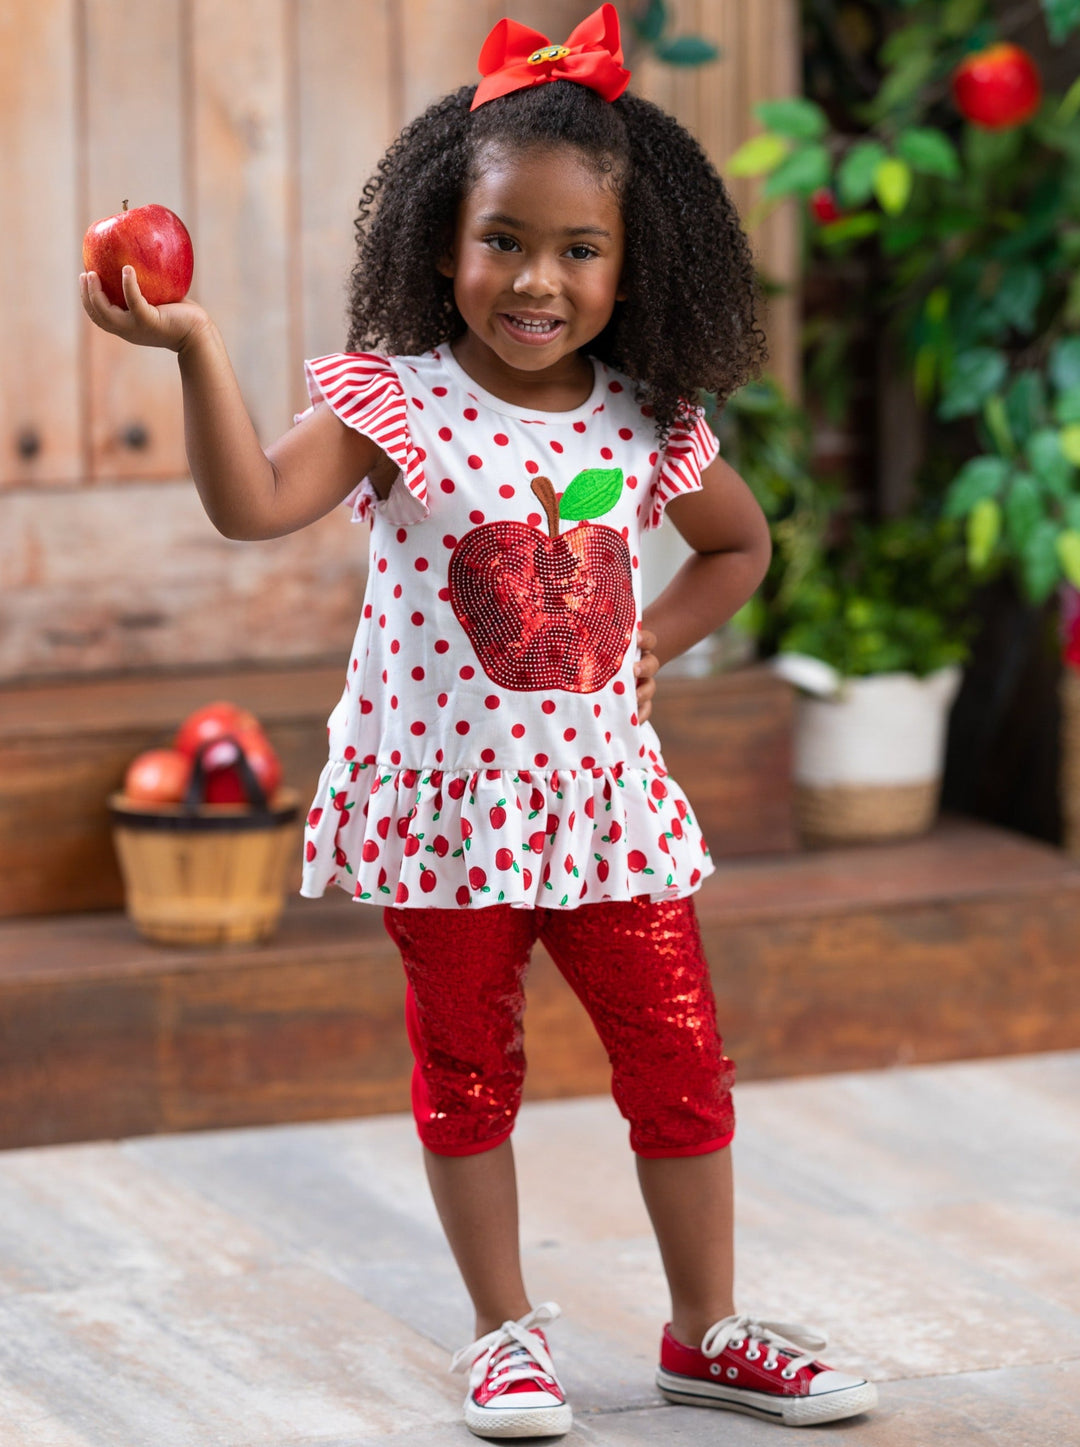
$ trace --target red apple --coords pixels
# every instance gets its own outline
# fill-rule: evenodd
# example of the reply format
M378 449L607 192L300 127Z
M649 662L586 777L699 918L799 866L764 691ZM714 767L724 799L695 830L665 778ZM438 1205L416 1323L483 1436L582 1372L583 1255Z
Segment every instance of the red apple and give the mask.
M839 220L842 214L838 206L833 191L826 186L813 191L809 201L811 212L819 223L826 224Z
M190 777L192 764L190 758L173 749L156 749L142 752L130 764L124 777L123 794L130 800L139 802L178 803L183 799Z
M227 735L235 735L240 731L257 730L261 727L256 716L248 710L226 701L216 701L203 706L189 714L182 722L173 741L173 748L193 758L200 746ZM216 767L218 763L203 759L208 767ZM236 754L231 753L223 762L232 762Z
M451 604L487 675L501 687L521 691L556 689L584 693L600 690L618 670L632 638L636 612L630 554L624 537L611 527L584 521L568 532L559 534L559 517L593 515L611 507L622 488L622 473L614 469L581 472L559 500L547 478L533 478L532 487L548 514L548 534L529 524L508 520L482 525L463 535L451 555L448 577ZM578 502L568 509L566 501L576 486Z
M1011 43L999 43L968 56L955 70L952 80L953 95L958 109L970 121L987 129L1003 129L1015 126L1029 119L1038 109L1041 98L1041 85L1039 72L1031 56L1021 48Z
M241 803L250 802L235 761L237 749L233 748L226 753L225 746L231 740L223 738L211 745L203 757L204 763L210 770L206 777L205 798L206 803ZM232 737L246 759L268 800L274 795L282 780L282 768L279 758L260 728L238 730ZM221 760L219 764L210 763L216 753Z
M155 203L129 210L125 199L122 212L94 223L86 232L83 241L83 269L98 273L106 298L116 306L127 310L122 288L122 270L125 265L133 265L143 297L154 306L180 301L188 292L193 274L193 251L190 236L183 222L169 209Z

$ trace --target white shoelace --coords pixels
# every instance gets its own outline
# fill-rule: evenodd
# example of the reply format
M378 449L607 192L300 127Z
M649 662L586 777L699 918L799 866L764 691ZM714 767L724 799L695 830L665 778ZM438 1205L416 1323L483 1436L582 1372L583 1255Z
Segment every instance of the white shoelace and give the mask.
M757 1321L746 1315L736 1315L722 1320L709 1329L702 1341L701 1350L706 1357L717 1358L728 1346L738 1351L746 1341L747 1346L746 1357L755 1361L760 1355L760 1345L768 1348L763 1366L767 1370L775 1370L780 1353L790 1358L781 1375L790 1380L801 1368L811 1364L818 1353L827 1346L827 1338L800 1325L777 1322Z
M559 1386L554 1365L542 1339L528 1328L556 1319L562 1312L555 1302L545 1302L517 1321L506 1321L497 1329L457 1352L451 1360L450 1372L461 1372L470 1369L470 1390L475 1390L491 1371L490 1386L498 1392L516 1382L535 1379Z

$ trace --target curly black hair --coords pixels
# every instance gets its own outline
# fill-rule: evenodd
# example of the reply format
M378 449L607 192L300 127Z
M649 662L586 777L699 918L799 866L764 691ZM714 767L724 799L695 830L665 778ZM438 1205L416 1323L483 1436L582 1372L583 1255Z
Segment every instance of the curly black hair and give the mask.
M358 252L350 283L349 349L415 355L462 334L465 326L453 300L453 281L437 271L435 261L449 250L459 205L476 175L486 147L572 146L616 189L625 223L624 301L617 304L608 326L589 346L590 353L636 380L640 401L652 406L658 437L665 439L675 423L684 420L702 390L721 401L759 372L767 353L756 310L760 300L749 244L724 184L699 144L676 119L649 101L627 93L611 104L583 85L559 80L512 93L469 111L475 88L467 85L439 100L400 133L363 189L356 225Z

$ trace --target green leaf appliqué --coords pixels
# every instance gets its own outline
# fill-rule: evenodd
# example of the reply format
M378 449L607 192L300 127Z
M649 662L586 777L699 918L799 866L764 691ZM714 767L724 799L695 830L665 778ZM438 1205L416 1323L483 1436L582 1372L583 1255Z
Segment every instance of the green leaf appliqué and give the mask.
M620 468L608 469L586 469L576 475L563 494L559 506L559 518L570 521L580 521L592 519L609 511L619 498L623 485L623 473Z

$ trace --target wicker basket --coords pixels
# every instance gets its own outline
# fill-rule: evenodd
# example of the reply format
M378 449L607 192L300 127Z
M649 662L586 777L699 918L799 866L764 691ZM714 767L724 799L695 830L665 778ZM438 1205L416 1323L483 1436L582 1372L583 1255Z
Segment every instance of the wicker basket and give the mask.
M1061 765L1060 782L1064 848L1071 856L1080 857L1080 672L1067 665L1063 672L1061 687Z
M114 793L108 801L113 823L113 836L125 886L126 912L140 933L156 942L175 945L216 945L264 940L272 934L282 913L288 871L297 843L300 797L295 790L281 788L268 803L242 757L237 762L251 802L247 804L209 804L199 802L206 788L199 754L186 800L181 804L140 804Z
M936 817L940 794L940 779L897 785L795 785L795 804L797 826L805 844L811 847L901 839L918 836L930 829Z

